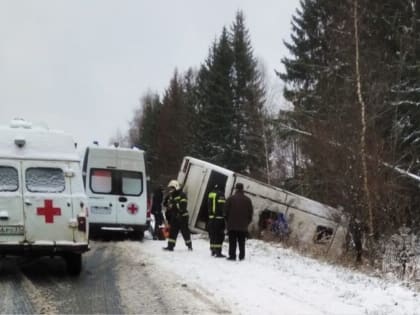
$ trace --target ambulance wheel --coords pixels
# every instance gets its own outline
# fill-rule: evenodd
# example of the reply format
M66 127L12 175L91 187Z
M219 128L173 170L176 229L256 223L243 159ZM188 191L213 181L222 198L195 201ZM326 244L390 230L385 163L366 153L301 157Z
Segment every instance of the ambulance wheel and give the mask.
M82 267L82 255L80 254L74 253L70 253L65 256L65 258L67 266L67 270L70 276L77 276L81 273Z
M98 234L96 229L90 228L89 231L89 239L93 239L92 240L96 239Z
M144 237L144 231L142 230L141 229L138 233L138 237L139 241L143 241Z
M143 241L144 237L144 231L139 229L135 229L134 231L130 232L129 236L130 238L130 239L138 241Z

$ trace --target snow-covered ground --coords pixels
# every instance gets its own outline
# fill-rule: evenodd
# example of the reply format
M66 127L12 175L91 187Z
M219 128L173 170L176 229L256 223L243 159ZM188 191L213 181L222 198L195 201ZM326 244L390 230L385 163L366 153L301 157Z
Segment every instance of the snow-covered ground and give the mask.
M257 240L248 240L246 247L246 259L242 261L228 261L223 258L211 257L208 242L205 235L193 235L193 252L188 251L181 236L178 236L177 245L174 252L163 251L162 247L167 243L163 241L152 241L148 235L142 243L125 241L120 244L124 250L135 256L138 252L139 258L147 252L148 262L158 274L175 276L183 283L208 296L212 301L228 307L233 314L389 314L420 314L420 300L419 293L398 283L384 280L301 256L289 249L284 249L278 244L267 243ZM227 243L222 250L227 254Z

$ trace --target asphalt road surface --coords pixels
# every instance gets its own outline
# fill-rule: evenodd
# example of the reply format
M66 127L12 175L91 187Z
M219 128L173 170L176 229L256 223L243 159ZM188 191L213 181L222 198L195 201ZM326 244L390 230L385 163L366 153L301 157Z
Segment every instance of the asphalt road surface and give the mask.
M79 277L72 277L67 274L66 267L63 259L59 258L52 259L48 257L36 259L20 258L0 258L0 314L6 314L153 314L230 314L229 308L212 303L211 294L203 294L179 280L173 275L165 275L159 272L147 258L147 253L139 260L139 255L131 256L123 251L118 241L100 242L91 242L91 250L83 255L83 270Z

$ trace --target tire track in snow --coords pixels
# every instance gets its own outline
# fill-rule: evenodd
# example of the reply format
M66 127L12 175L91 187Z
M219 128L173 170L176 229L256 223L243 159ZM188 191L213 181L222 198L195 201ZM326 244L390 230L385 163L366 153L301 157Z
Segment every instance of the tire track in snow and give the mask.
M30 279L26 277L22 272L20 274L22 281L22 287L25 291L29 297L37 314L60 314L56 306L50 298L52 298L52 293L47 290L40 290L34 285Z
M126 308L126 313L166 314L237 314L231 311L229 306L212 299L212 294L206 290L196 285L189 284L172 272L163 268L151 257L143 249L141 245L134 242L122 242L116 245L114 251L120 259L118 271L119 275L118 285ZM145 311L144 309L145 303L149 308Z

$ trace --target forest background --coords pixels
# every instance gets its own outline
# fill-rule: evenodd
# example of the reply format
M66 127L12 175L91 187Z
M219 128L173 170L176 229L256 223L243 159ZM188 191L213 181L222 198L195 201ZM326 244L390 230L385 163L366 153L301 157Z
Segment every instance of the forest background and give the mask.
M418 233L420 228L419 170L420 130L420 10L418 0L386 0L379 2L364 0L333 1L329 0L302 0L292 19L292 36L285 44L291 54L282 60L285 71L276 71L284 86L284 97L291 105L292 110L279 110L273 99L263 68L255 57L243 12L238 12L231 26L222 28L220 35L209 47L208 56L197 69L192 67L182 74L175 69L165 92L145 91L131 121L127 135L117 135L111 140L137 146L147 151L147 166L153 185L163 184L176 175L183 157L190 155L341 209L350 215L352 225L362 226L370 253L374 255L375 244L394 233L403 225Z

